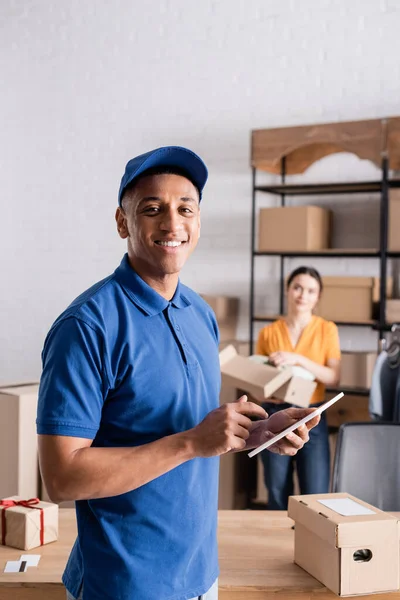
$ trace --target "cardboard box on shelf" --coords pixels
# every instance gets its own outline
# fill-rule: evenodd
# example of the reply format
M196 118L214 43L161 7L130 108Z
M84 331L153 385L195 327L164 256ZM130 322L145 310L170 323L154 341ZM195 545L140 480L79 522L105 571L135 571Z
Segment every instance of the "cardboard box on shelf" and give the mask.
M0 507L2 513L0 521L0 544L24 550L29 550L57 540L58 536L58 505L33 499L23 498L15 495L10 498L2 499Z
M238 321L239 309L239 298L235 297L207 295L201 294L201 297L208 303L215 313L219 329L220 339L221 342L235 339Z
M362 322L372 320L372 305L374 282L374 277L323 277L323 291L314 313L328 320L343 322Z
M400 227L400 189L391 189L389 192L389 212L388 235L388 250L394 252L400 252L400 233L399 235Z
M336 594L342 596L361 595L399 590L399 522L397 518L374 507L346 493L294 496L289 498L288 516L295 521L295 542L294 561Z
M386 323L400 323L400 299L388 299L386 302Z
M315 381L311 381L293 375L290 367L282 369L254 362L247 357L239 356L235 348L231 345L220 352L220 365L223 384L229 386L237 388L251 395L255 400L262 401L266 399L287 402L300 406L308 406L317 385Z
M259 222L258 251L264 251L280 252L289 251L295 252L323 250L329 248L330 234L330 211L321 207L307 205L309 206L278 207L274 208L261 208L259 214Z
M379 303L380 297L380 277L373 277L372 302L375 304ZM389 276L386 279L386 298L393 298L393 287L394 281L393 277Z
M341 366L340 387L352 387L369 389L371 386L372 376L377 356L377 352L353 352L343 351L341 357Z
M26 498L36 497L38 493L38 469L36 423L36 416L39 385L35 384L18 385L0 388L0 454L3 458L0 462L0 498L8 497L17 495Z
M342 424L350 422L366 421L370 421L369 408L369 400L368 396L358 395L345 395L344 398L340 401L327 409L327 422L329 427L339 428ZM337 392L330 392L326 394L326 400L327 400L335 396Z

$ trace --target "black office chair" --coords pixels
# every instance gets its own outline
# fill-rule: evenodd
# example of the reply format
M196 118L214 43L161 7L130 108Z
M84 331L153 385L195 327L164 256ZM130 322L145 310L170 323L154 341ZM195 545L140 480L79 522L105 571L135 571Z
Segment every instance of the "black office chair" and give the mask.
M339 429L334 461L332 484L332 492L346 492L382 510L389 511L400 511L400 423L366 422L344 423Z

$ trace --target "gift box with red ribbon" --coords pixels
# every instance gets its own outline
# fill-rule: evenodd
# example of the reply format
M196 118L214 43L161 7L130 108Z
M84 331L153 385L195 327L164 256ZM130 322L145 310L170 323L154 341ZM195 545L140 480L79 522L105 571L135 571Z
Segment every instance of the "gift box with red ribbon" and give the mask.
M58 536L58 505L52 503L41 501L37 498L24 499L17 496L13 496L8 498L0 499L0 544L24 550L29 550L57 540Z

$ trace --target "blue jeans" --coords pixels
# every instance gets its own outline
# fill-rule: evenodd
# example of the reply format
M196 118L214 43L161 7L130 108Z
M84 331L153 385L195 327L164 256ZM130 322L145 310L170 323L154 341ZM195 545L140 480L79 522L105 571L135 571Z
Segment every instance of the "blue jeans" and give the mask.
M217 579L212 586L206 593L201 596L191 599L189 600L218 600L218 579ZM80 593L78 598L74 598L67 590L67 600L82 600L82 590Z
M278 455L267 450L260 453L264 468L264 478L268 493L268 503L267 508L271 510L287 510L289 496L293 494L293 476L295 464L297 472L301 494L307 494L328 493L330 482L330 459L329 436L326 418L326 412L322 412L320 423L309 432L310 439L294 457ZM292 406L288 404L280 404L266 403L262 405L269 415Z

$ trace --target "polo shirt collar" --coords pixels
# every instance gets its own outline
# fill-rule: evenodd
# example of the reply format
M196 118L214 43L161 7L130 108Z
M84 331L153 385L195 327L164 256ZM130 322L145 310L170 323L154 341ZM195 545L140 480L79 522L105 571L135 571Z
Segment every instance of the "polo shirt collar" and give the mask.
M136 272L129 263L128 254L125 254L119 266L115 271L115 278L125 290L130 299L146 313L151 316L158 314L167 308L169 304L179 309L192 305L190 301L183 293L183 287L179 279L175 293L170 302L164 298L144 281Z

